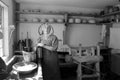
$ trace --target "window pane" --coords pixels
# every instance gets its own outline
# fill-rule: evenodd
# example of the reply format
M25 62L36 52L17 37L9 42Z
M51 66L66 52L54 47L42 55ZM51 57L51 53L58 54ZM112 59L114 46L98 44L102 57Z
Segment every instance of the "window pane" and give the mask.
M8 26L8 6L3 3L0 1L0 13L1 17L0 15L1 20L1 24L0 25L1 25L0 29L2 33L3 31L3 36L1 41L0 42L1 47L0 52L1 50L0 54L0 57L7 56L9 56L9 39L8 41L9 37L8 31L9 33L8 29L9 31Z
M3 39L0 39L0 56L3 56Z
M4 7L0 6L0 32L3 32L3 26L2 28L3 25L3 21L2 23L3 19L3 8ZM4 43L3 45L3 39L0 39L0 57L4 56L3 55L3 49L4 51L3 47ZM4 34L3 35L4 37Z
M0 56L3 56L3 39L0 39ZM0 29L0 32L2 32L2 29Z
M0 5L0 25L2 21L2 7ZM1 25L0 27L1 29Z

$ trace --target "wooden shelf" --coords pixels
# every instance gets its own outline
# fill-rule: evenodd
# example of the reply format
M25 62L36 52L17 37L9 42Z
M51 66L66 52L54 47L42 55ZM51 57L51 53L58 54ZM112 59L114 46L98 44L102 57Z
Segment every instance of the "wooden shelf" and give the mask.
M116 14L120 14L120 11L115 11L117 12L113 12L103 15L100 16L101 18L109 16L115 16ZM107 24L105 25L109 24L120 23L120 22L111 22L107 23L108 22L104 23L99 23L102 24Z
M16 23L44 23L42 22L38 22L26 21L16 21ZM67 23L70 24L87 24L96 25L100 23ZM65 24L65 22L49 22L47 23L56 24Z
M120 23L120 22L112 22L108 23L99 23L102 24L106 24L104 25L111 24Z
M96 24L95 25L98 23L68 23L71 24L94 24L92 25Z
M64 13L59 13L47 12L26 12L20 11L16 11L16 13L21 14L36 14L40 15L38 14L43 15L64 15Z
M45 15L63 15L68 14L68 16L79 16L92 17L98 17L98 16L93 14L89 14L77 13L73 13L61 12L31 12L33 11L29 12L21 11L16 11L16 13L21 14L36 14L40 15L38 14Z
M16 23L45 23L43 22L38 22L26 21L16 21ZM49 22L47 23L59 24L64 24L66 22Z
M109 13L101 16L101 17L112 16L110 15L115 15L120 13L120 11L116 11L116 12Z
M77 16L90 17L98 17L98 16L93 14L89 14L77 13L68 13L69 16Z
M77 19L77 16L82 17L94 17L95 19L95 15L93 14L88 14L78 13L74 13L60 12L39 12L35 11L37 12L33 11L35 12L31 11L25 11L27 12L23 11L16 11L16 13L20 15L21 14L30 14L43 15L60 15L64 16L64 22L60 22L54 21L56 22L51 22L47 21L48 23L57 24L99 24L97 23L80 23L82 22L78 23L74 23L76 22L70 23L68 22L69 18L70 17L74 17L74 15ZM42 23L40 21L36 22L30 21L16 21L16 23Z

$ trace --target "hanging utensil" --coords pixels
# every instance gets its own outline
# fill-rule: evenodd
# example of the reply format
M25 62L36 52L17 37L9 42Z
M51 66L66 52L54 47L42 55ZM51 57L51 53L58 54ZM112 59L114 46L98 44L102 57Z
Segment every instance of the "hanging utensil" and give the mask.
M29 52L31 51L31 45L32 41L31 40L28 36L28 31L27 34L27 38L25 40L25 46L26 44L25 50Z
M21 34L21 38L18 42L18 47L19 45L18 49L21 51L24 49L25 43L23 39L23 31Z

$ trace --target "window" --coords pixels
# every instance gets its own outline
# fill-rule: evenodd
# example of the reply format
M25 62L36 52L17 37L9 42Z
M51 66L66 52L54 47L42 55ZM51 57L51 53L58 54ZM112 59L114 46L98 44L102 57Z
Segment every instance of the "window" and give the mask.
M0 3L0 32L4 33L3 34L3 38L1 39L0 40L0 57L8 57L9 55L9 36L8 31L9 33L8 24L8 6L7 8L6 4L4 4L1 0Z
M3 28L2 26L3 24L2 25L3 21L2 23L3 18L2 20L3 16L3 13L2 15L3 9L1 5L0 8L0 28L1 36L3 36L2 34L3 32ZM0 41L0 56L3 56L3 38L1 38Z
M3 56L3 39L0 39L0 56ZM1 25L0 26L0 32L3 33ZM0 36L3 36L2 33Z

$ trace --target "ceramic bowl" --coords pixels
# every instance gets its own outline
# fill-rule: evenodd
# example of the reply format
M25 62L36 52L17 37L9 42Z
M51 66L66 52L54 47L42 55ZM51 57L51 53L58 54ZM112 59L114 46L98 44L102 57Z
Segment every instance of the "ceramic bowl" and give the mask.
M35 9L31 11L35 12L40 12L40 10L38 9Z
M39 22L39 19L37 18L33 18L32 21L35 22Z
M88 22L87 19L82 19L82 23L87 23Z
M44 22L42 23L47 22L47 19L43 19L45 18L41 19L40 18L40 22Z
M52 22L56 21L52 18L48 19L48 22Z
M22 21L23 22L27 20L24 18L20 18L19 22L20 21Z
M69 21L69 23L74 23L74 19L72 18L70 18Z
M37 68L37 64L32 62L19 62L15 64L12 66L13 69L19 72L26 73L28 73L32 71Z
M75 19L75 23L81 23L81 19L77 18Z
M89 22L87 23L93 23L97 22L93 19L91 19L87 21Z
M58 24L59 23L62 23L63 21L63 19L57 19Z

